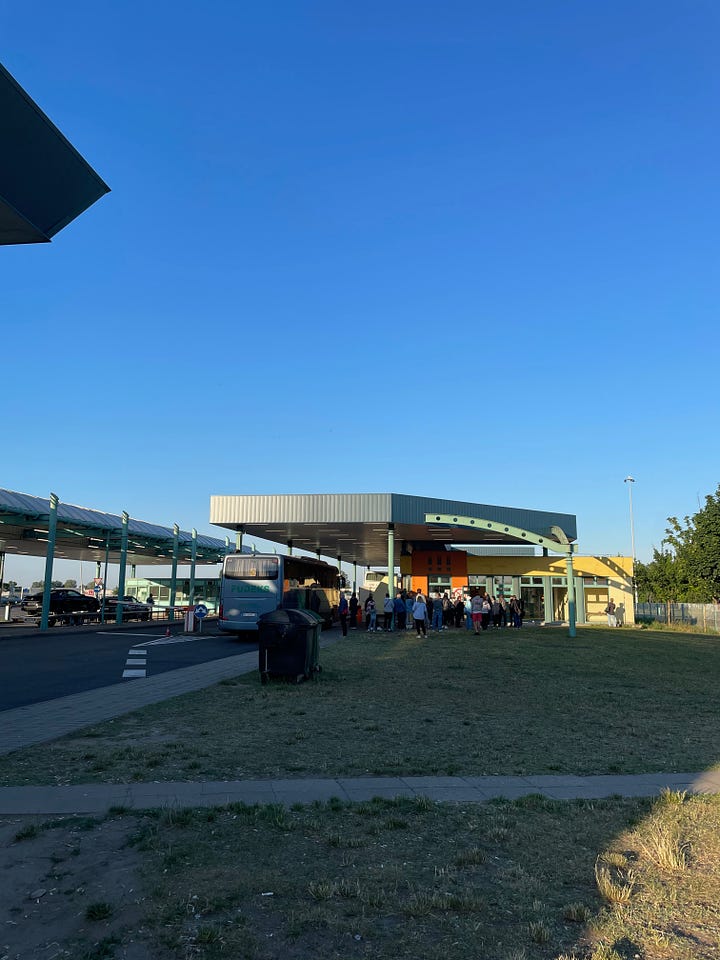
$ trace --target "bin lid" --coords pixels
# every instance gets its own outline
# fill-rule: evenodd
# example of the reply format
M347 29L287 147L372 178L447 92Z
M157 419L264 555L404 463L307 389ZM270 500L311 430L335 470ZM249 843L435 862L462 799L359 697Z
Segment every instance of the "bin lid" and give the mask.
M289 614L296 611L289 611L281 609L277 609L263 614L258 617L258 623L275 624L287 625L292 622Z

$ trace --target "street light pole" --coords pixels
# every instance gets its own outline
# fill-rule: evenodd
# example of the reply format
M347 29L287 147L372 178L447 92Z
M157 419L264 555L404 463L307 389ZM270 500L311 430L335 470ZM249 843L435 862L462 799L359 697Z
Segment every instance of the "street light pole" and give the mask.
M636 478L629 475L624 479L624 483L628 483L629 499L629 508L631 539L631 546L633 565L633 578L634 600L636 607L638 602L637 589L637 584L635 576L635 567L636 563L635 546L633 507L632 488Z

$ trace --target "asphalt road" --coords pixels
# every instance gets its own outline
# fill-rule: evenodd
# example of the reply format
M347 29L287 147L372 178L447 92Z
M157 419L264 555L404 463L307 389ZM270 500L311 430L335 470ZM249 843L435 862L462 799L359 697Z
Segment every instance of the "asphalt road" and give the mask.
M214 624L207 624L202 634L183 635L180 625L172 626L172 636L167 638L165 624L136 624L122 629L100 626L76 628L56 627L44 633L24 633L13 636L12 630L4 630L0 635L0 711L35 703L121 682L137 682L137 677L123 674L152 675L257 649L257 645L218 635Z

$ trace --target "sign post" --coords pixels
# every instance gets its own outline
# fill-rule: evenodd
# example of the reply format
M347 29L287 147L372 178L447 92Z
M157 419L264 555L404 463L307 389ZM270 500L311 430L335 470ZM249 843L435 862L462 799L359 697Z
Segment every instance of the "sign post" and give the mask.
M194 608L194 615L199 621L199 632L202 633L202 621L208 614L208 609L206 605L201 603L197 603Z

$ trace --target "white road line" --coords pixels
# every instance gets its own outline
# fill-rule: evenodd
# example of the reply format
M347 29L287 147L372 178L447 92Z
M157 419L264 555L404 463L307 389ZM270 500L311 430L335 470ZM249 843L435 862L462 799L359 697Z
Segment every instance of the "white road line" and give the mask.
M115 631L96 631L96 635L103 635L118 636L120 635L124 637L142 637L144 638L150 636L146 633L142 634L138 634L126 633L119 634ZM164 634L161 636L165 636Z
M142 678L146 677L146 671L138 669L127 669L123 671L122 678Z
M152 640L147 643L146 646L162 645L180 643L195 642L196 638L194 637L187 637L180 636L176 637L166 637L156 640Z
M140 655L144 656L148 653L145 649L131 648L130 653L131 655L136 656L140 656Z
M147 662L145 658L128 658L126 661L126 666L146 666Z

